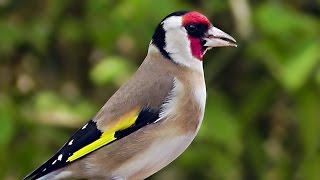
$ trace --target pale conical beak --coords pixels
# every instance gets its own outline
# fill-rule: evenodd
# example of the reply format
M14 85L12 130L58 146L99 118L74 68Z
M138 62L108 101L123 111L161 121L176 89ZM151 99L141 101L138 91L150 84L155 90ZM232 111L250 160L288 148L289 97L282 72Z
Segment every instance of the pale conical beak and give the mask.
M206 32L206 37L204 38L205 42L204 46L207 47L208 47L208 49L215 47L223 47L228 46L237 47L236 42L236 40L231 36L217 28L213 26L208 30L207 34Z

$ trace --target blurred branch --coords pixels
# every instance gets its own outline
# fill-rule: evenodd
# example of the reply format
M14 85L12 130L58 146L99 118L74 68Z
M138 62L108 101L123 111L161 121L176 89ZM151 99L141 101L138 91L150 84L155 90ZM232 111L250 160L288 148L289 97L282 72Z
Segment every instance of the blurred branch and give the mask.
M249 38L250 34L252 33L252 29L251 16L251 12L249 4L247 0L229 0L229 1L231 8L235 21L237 30L240 35L243 39L245 39Z

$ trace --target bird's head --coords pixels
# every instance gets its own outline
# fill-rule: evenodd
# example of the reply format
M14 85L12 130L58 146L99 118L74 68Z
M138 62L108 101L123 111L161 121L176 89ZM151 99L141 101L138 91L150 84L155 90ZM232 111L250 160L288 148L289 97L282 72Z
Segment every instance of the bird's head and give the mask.
M152 38L151 44L157 47L162 54L162 55L178 64L191 67L201 62L206 51L214 47L232 46L236 46L234 38L222 31L212 25L206 16L194 11L181 11L170 14L161 21L156 30Z

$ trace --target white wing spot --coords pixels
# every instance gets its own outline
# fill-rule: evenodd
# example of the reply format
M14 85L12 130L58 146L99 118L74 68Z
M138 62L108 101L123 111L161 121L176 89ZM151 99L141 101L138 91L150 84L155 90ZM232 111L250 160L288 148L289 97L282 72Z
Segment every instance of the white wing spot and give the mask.
M81 128L84 129L87 127L88 123L86 124Z
M60 155L59 155L57 160L61 161L63 156L61 153Z
M51 164L53 165L58 161L56 160Z
M42 172L46 171L46 169L45 167L42 171Z
M68 146L72 145L74 140L72 139L73 140L69 141L68 145L70 145Z

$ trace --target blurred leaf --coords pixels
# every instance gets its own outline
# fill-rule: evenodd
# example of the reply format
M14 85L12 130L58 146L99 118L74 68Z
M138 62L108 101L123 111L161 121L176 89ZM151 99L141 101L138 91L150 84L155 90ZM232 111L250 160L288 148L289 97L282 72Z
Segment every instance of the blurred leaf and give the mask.
M297 177L300 179L314 180L318 180L319 178L319 171L318 171L320 167L320 155L318 154L319 155L308 157L310 156L305 157L302 162L300 166L300 168L298 172Z
M80 21L76 19L68 18L66 19L65 19L62 25L60 32L60 37L61 37L67 41L70 40L70 41L74 41L76 42L85 38L86 38L86 34L84 32L85 26L84 28L83 22Z
M90 73L91 80L95 83L99 85L105 85L103 84L113 83L119 86L121 85L128 80L133 73L134 71L134 65L127 60L121 57L108 57L102 60L97 64L93 68Z
M14 134L14 116L15 112L14 108L13 103L9 97L5 96L0 94L0 123L1 121L0 130L1 134L0 139L0 150L3 150L2 146L3 147L9 144Z
M319 88L320 86L320 67L318 67L318 69L316 71L315 81L317 84Z
M289 61L282 67L284 68L282 74L282 82L289 91L295 91L302 87L304 83L306 83L309 76L314 70L316 66L320 61L320 56L319 52L320 46L318 42L312 42L310 43L305 45L300 51L298 51L292 56L291 61Z
M52 28L52 24L51 24L45 20L39 20L37 19L36 21L30 22L26 25L25 24L24 28L29 30L27 34L25 34L26 38L30 44L31 44L40 52L44 53L47 47L47 45L50 39L49 38L50 28Z
M301 142L303 146L303 148L307 156L317 153L319 148L320 148L319 140L320 136L319 131L320 133L320 123L319 125L320 117L320 113L319 109L320 105L319 96L320 96L319 92L315 92L311 89L310 89L306 87L305 88L299 95L297 99L296 108L296 114L298 119L299 129L299 133L302 141Z
M273 95L275 87L274 83L270 80L260 80L260 82L255 84L253 88L250 88L250 90L243 99L244 99L243 106L239 107L237 109L244 126L250 125L252 122L256 120L257 116L265 111Z
M133 0L117 1L117 3L107 2L101 2L101 0L88 1L87 12L87 21L89 25L90 34L95 43L101 48L104 48L110 51L115 49L114 43L121 34L131 34L135 41L137 41L137 45L145 44L144 48L138 48L135 50L145 53L148 43L150 40L155 27L160 20L168 14L179 9L187 9L186 3L182 3L178 1L165 0L159 1L149 1ZM149 8L151 7L158 7L156 8Z
M320 152L319 154L320 145L319 141L320 137L320 123L319 125L320 119L320 113L319 109L320 105L319 96L320 96L319 91L316 92L309 87L305 87L303 91L299 95L297 99L296 105L296 109L297 121L299 130L298 133L300 137L300 142L302 146L303 154L303 158L302 163L300 166L299 177L302 179L315 180L319 178L318 170L320 169Z
M279 49L279 50L286 54L292 52L297 49L291 47L298 46L307 39L310 39L310 37L316 37L319 31L316 27L320 26L316 19L310 16L299 14L288 6L281 3L267 3L262 5L256 9L256 15L254 17L261 33L266 35L275 40L277 44L282 45L287 45L287 48Z
M23 35L23 31L21 31L21 27L20 26L15 24L11 24L7 22L3 19L1 17L0 22L0 40L1 38L0 47L0 52L2 53L6 53L8 54L13 51L16 44L20 43L24 39L22 33Z
M263 60L263 61L270 70L270 71L281 83L288 91L294 92L301 88L306 81L310 74L314 70L314 66L319 62L319 56L316 50L320 48L318 43L319 39L318 35L319 31L319 24L313 17L299 14L281 3L268 3L257 9L255 19L262 37L256 42L252 44L252 53Z
M69 102L64 98L55 93L51 92L45 92L47 91L36 94L38 95L34 97L34 105L23 110L25 114L30 119L36 120L42 123L50 124L67 127L77 127L85 121L92 117L97 109L91 104L78 98L76 102Z
M215 91L208 91L208 97L206 105L207 110L203 121L203 125L199 134L199 136L203 137L205 136L210 139L222 144L226 146L227 149L234 153L239 154L241 150L240 131L239 122L236 117L232 116L231 108L227 99L220 94Z

